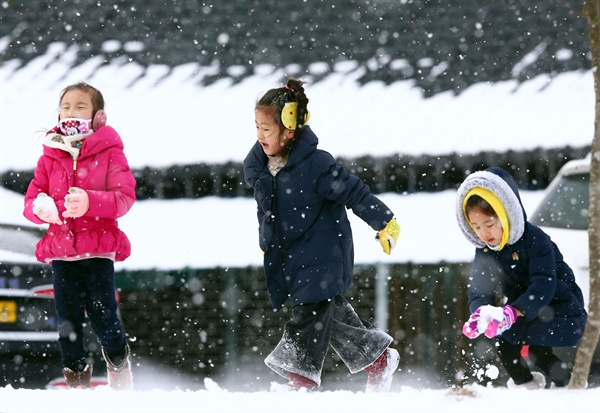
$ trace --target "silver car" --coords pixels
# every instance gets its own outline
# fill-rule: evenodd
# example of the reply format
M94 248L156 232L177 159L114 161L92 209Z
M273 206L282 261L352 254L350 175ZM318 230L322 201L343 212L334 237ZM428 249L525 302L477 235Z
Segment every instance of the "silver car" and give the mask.
M0 388L10 383L13 387L38 388L64 388L65 384L61 374L61 367L58 343L57 321L55 314L51 267L38 262L35 257L35 246L45 233L45 229L36 227L0 223ZM98 341L93 333L89 321L84 326L84 342L90 356L96 363L101 361ZM106 379L93 377L94 385L106 384Z
M0 224L0 354L29 353L38 353L43 354L58 353L57 341L58 337L54 305L54 298L50 268L37 262L34 255L35 245L43 234L38 228L4 224Z
M530 222L542 228L558 246L562 253L565 261L573 270L576 280L582 291L586 307L589 308L589 281L590 277L589 264L588 217L589 212L590 156L584 159L569 161L560 169L557 175L546 189L544 197L530 218ZM588 385L596 387L600 384L600 345L597 345L593 358ZM562 349L555 349L566 356L574 358L575 353L574 349Z
M573 270L578 284L582 290L587 308L589 301L589 270L588 225L590 166L590 157L580 160L570 161L563 166L546 190L545 196L530 218L530 222L542 228L558 246L562 253L565 261Z

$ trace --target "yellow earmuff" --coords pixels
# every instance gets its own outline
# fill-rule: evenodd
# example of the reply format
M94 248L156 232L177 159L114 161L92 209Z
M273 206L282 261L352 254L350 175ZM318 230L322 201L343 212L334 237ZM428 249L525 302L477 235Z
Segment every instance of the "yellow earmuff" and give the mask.
M297 114L298 102L288 102L283 108L281 112L281 121L285 128L292 131L296 130L297 124ZM307 111L304 121L305 125L308 120L309 120L310 116L309 112Z

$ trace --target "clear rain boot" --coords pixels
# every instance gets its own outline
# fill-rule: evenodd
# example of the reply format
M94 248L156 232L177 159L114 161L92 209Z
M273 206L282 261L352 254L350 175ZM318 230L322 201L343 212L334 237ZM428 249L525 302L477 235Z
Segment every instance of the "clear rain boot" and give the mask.
M133 390L133 381L130 358L130 349L128 345L126 345L125 354L122 360L118 365L114 364L104 350L102 348L102 353L107 364L108 383L111 389L118 390Z
M368 376L368 380L365 392L367 393L384 392L389 392L394 374L399 364L399 355L398 351L392 348L387 348L374 363L364 369Z
M273 392L310 391L316 388L317 384L313 381L305 377L295 373L289 372L289 379L288 383L282 384L274 382L271 385L270 391Z

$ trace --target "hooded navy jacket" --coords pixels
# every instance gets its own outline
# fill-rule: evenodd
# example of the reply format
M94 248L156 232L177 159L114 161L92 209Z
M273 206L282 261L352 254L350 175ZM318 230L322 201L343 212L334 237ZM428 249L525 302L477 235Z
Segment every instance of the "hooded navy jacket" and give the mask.
M544 346L575 346L581 339L587 318L582 293L574 278L571 268L563 261L563 257L556 244L538 227L528 222L519 194L517 186L511 175L501 168L494 167L469 175L458 189L456 207L456 214L459 225L465 236L477 247L471 271L471 283L468 290L468 300L471 313L483 305L497 305L496 294L498 286L510 305L518 309L524 316L518 317L514 325L502 334L503 338L513 344L528 344ZM505 208L509 221L509 238L506 246L498 252L488 248L477 236L465 217L463 201L473 187L481 187L494 193Z
M268 170L268 160L259 142L255 143L243 163L246 183L254 189L259 227L259 243L264 255L264 267L268 292L273 308L279 309L290 296L294 305L323 301L342 293L351 283L354 260L352 231L346 212L347 207L376 231L383 229L393 216L387 206L371 193L369 187L357 177L348 173L330 154L317 148L318 139L309 127L305 127L293 144L286 164L274 177Z

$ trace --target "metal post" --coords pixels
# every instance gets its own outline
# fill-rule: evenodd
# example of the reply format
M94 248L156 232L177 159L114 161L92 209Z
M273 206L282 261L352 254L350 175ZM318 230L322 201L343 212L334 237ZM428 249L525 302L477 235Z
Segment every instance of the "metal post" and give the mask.
M388 294L389 280L389 264L379 263L377 265L377 272L375 280L375 325L387 332L388 329L389 315L389 298Z

